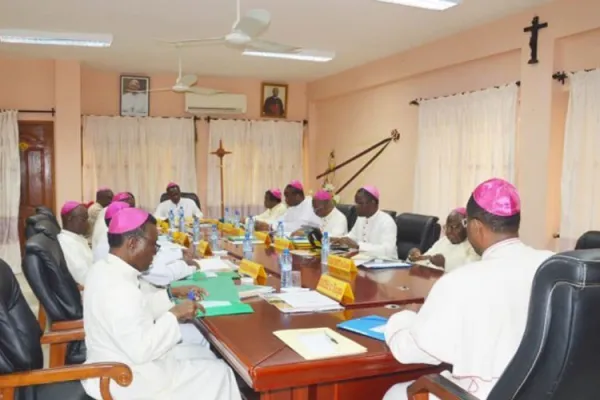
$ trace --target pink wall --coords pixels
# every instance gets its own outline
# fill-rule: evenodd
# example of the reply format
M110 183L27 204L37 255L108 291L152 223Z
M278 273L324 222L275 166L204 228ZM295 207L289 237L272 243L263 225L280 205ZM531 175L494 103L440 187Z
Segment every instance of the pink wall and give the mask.
M417 149L418 108L407 105L412 98L439 96L488 87L517 80L521 82L516 164L517 180L523 203L522 235L528 242L541 247L555 247L552 234L559 231L560 209L560 177L562 166L562 150L568 93L550 77L556 70L575 70L600 67L600 20L596 17L600 11L600 3L593 0L557 1L545 6L503 19L451 37L311 83L308 88L309 112L309 175L313 185L318 185L314 177L326 167L328 153L335 148L339 162L387 136L393 128L403 133L400 142L393 144L342 196L343 200L350 200L355 189L363 183L374 183L383 189L382 207L410 212L413 206L414 168ZM551 25L540 36L540 64L529 66L529 37L522 32L536 14ZM341 170L335 183L343 183L362 163Z

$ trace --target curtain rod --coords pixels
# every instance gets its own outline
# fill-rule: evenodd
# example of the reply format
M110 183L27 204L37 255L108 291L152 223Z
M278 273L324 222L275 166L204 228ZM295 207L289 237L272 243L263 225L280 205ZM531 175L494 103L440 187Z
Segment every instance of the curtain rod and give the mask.
M26 109L20 110L22 109L16 110L19 113L27 113L46 114L50 114L53 116L55 115L56 111L54 108L49 109L51 110L30 110Z
M590 72L595 70L599 68L593 68L591 69L586 69L578 71L573 71L569 72L563 71L559 71L553 74L552 77L555 80L564 85L570 74L572 74L576 72Z
M474 93L489 89L490 88L483 88L485 89L480 89L462 92L444 96L440 96L429 98L421 98L415 99L410 102L409 101L409 105L415 106L419 106L421 101L432 100L442 98L450 97L467 94ZM493 88L499 89L499 88L510 85L510 82L509 84L497 86L493 86ZM515 81L517 82L513 82L518 86L520 86L521 82L519 81Z
M194 116L194 120L203 120L209 123L210 123L211 120L229 120L252 121L262 121L271 120L275 122L300 122L305 126L309 125L308 124L308 120L304 119L305 120L292 120L264 119L259 119L237 118L229 118L209 117L211 116L204 117L200 117Z

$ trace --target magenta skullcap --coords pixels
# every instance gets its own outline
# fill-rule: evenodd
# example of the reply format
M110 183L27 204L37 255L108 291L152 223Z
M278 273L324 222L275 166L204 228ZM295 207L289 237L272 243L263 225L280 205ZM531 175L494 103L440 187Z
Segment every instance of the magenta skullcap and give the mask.
M149 214L143 210L135 208L125 208L116 213L111 220L108 229L108 233L115 234L120 234L132 231L140 227L148 220Z
M510 183L502 179L496 178L492 178L480 184L474 191L472 195L474 200L482 209L491 214L502 217L509 217L515 215L520 212L520 198L516 188Z
M112 202L106 209L105 215L105 219L112 219L117 213L123 209L127 208L131 208L129 204L125 202L115 201L117 202Z
M66 202L65 202L61 209L60 214L64 216L65 215L69 213L79 206L84 204L74 201L68 201Z
M170 182L169 184L168 182L167 189L167 190L171 188L178 187L180 186L178 184L174 182Z
M108 191L112 190L108 187L104 186L100 187L99 187L96 192L98 193Z
M330 193L327 191L323 190L319 190L315 195L314 198L317 200L323 201L327 201L332 199L331 193Z
M298 180L293 180L289 183L289 187L290 186L299 190L302 191L304 190L302 183Z
M277 199L281 200L282 196L282 194L280 190L276 188L272 188L274 189L270 189L269 192Z
M120 192L113 196L113 197L112 201L114 202L127 200L130 198L130 194L126 192Z
M464 207L457 207L459 208L455 208L453 211L461 215L466 216L466 208Z
M362 189L363 190L371 194L375 199L379 200L380 196L380 193L378 189L374 186L370 185L365 185L367 186L363 186Z

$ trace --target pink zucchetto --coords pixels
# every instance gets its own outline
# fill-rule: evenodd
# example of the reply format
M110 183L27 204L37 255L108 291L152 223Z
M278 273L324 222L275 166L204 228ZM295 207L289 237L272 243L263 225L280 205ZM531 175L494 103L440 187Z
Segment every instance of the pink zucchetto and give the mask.
M120 211L126 208L130 208L130 206L128 203L124 202L116 201L118 202L112 202L106 209L105 215L105 219L111 219Z
M464 207L457 207L459 208L455 208L453 211L463 216L466 216L466 208Z
M332 199L332 198L331 194L327 191L323 190L319 190L314 196L314 199L322 201L327 201Z
M132 231L140 227L148 220L149 214L145 211L135 208L125 208L116 213L111 220L108 229L108 233L113 234L121 234Z
M269 192L277 199L281 200L282 196L282 194L280 190L276 188L272 188L274 189L270 189Z
M74 201L68 201L66 202L65 202L61 209L60 214L64 216L65 215L69 213L79 206L84 204Z
M167 190L175 187L179 187L179 185L178 184L174 182L170 182L169 184L168 182L167 189Z
M121 192L114 195L112 200L113 202L122 201L129 199L130 197L129 193L125 192Z
M520 212L520 198L516 188L510 183L502 179L497 178L493 178L480 184L474 191L472 195L474 200L482 209L491 214L502 217L509 217L515 215Z
M290 186L301 191L305 190L304 189L302 183L298 180L293 180L289 183L289 187Z
M379 191L376 187L371 185L366 185L368 186L363 186L361 189L367 192L372 195L375 199L379 200L380 196L380 192Z

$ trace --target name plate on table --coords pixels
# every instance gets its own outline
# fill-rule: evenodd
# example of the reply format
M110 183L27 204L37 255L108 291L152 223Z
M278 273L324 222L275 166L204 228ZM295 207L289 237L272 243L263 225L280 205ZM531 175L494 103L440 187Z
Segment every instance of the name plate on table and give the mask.
M210 245L207 241L202 240L198 243L197 248L197 254L205 257L210 256L212 256L212 251Z
M349 283L345 281L338 279L326 274L322 274L317 286L317 291L341 303L346 304L353 303L355 298L351 287Z
M178 244L179 244L184 247L188 248L190 245L190 240L189 235L183 232L182 232L177 231L173 233L173 241Z
M254 232L254 236L259 240L263 241L263 242L266 246L270 246L271 242L270 235L266 232Z
M285 238L275 238L274 246L276 250L281 251L282 251L286 249L293 249L293 245L292 243L289 239Z
M258 263L245 259L240 262L238 273L241 275L245 275L250 277L254 279L255 283L259 285L263 285L266 283L267 275L265 271L264 266Z
M351 280L355 278L357 274L357 268L353 260L351 259L334 255L330 255L328 258L329 273L334 276L342 279L346 279Z
M240 228L236 228L233 224L227 223L222 223L224 224L220 224L219 228L224 234L236 236L243 236L245 233L244 229Z
M219 221L215 219L201 219L200 222L202 224L208 224L215 225L219 225Z

